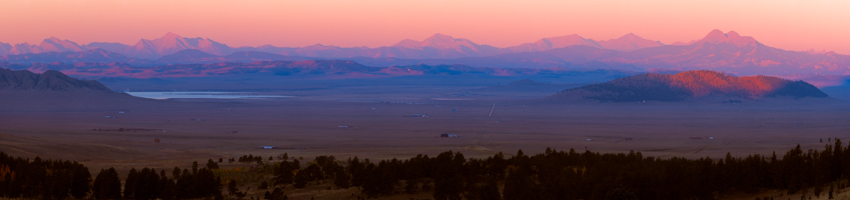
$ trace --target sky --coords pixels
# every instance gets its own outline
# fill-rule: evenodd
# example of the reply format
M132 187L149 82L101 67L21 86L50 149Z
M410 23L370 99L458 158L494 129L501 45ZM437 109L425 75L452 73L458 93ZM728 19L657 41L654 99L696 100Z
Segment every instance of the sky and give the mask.
M668 44L679 41L685 42L701 38L712 30L735 31L744 36L752 36L765 45L788 50L826 50L850 55L850 1L816 0L797 1L779 0L646 0L543 1L459 0L313 0L309 1L283 0L249 0L233 1L211 0L83 0L74 1L54 0L25 1L0 1L0 42L15 44L25 42L35 44L52 36L84 44L92 42L117 42L132 45L140 39L154 39L171 32L187 37L203 37L233 46L258 46L268 44L284 47L298 47L316 44L332 45L345 47L364 46L371 47L388 46L404 39L422 40L436 33L440 33L498 47L507 47L535 41L541 38L577 34L589 39L602 40L612 39L630 33Z

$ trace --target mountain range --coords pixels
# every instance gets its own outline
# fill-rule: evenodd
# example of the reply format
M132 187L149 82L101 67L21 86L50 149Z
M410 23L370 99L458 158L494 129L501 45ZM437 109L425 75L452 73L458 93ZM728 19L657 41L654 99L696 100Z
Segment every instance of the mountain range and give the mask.
M662 43L645 39L630 33L619 38L602 41L598 41L583 38L577 35L571 35L541 39L535 42L518 45L513 47L499 48L488 45L480 45L466 39L461 39L438 33L421 41L406 39L393 45L375 48L359 47L348 48L318 44L299 48L285 47L277 47L269 45L254 47L240 47L236 48L205 38L186 38L173 33L168 33L161 37L153 40L142 39L132 46L118 43L94 42L83 46L68 40L63 40L53 37L46 39L37 45L25 43L13 45L5 43L0 43L0 55L18 55L30 53L36 54L50 52L76 52L89 50L100 49L125 55L130 57L153 60L188 49L195 49L207 53L221 56L242 51L253 51L295 56L329 58L343 58L366 57L378 58L387 57L413 59L446 59L468 57L490 56L499 54L542 51L578 45L583 45L597 48L621 51L630 51L650 47L665 46Z
M116 43L93 43L82 45L66 40L50 38L37 45L0 43L0 61L15 63L56 62L72 63L79 62L126 63L139 66L198 63L246 62L284 60L289 61L333 59L351 60L370 66L387 67L397 65L446 65L461 64L476 67L521 68L611 69L641 71L661 71L716 70L739 75L765 74L770 75L789 75L808 74L850 76L850 56L829 52L808 51L804 52L789 51L771 47L758 42L755 38L741 35L733 31L725 32L714 30L701 39L674 45L667 45L640 37L631 33L615 39L598 41L574 35L546 38L533 42L505 48L499 48L441 34L436 34L422 41L404 40L390 46L374 48L325 46L320 44L297 48L291 47L277 47L269 45L254 47L233 47L205 38L187 38L171 33L154 40L143 39L132 46Z
M553 101L562 100L587 100L603 102L627 102L660 101L672 102L677 101L709 99L729 99L733 102L743 100L753 100L763 98L781 97L802 98L806 97L819 98L825 98L829 96L812 85L803 81L795 81L769 76L753 76L737 77L719 72L704 70L688 71L675 74L666 74L648 73L615 79L604 83L588 85L566 90L546 98Z
M150 78L159 77L198 77L224 75L238 75L257 74L291 76L295 75L352 78L429 75L462 75L485 76L541 76L554 77L574 75L575 73L596 72L620 76L634 74L630 72L615 70L599 70L585 71L550 69L474 67L459 64L451 65L427 65L423 64L402 66L380 67L367 66L353 61L343 60L304 60L302 61L260 61L248 63L236 62L200 64L181 64L150 66L135 66L124 63L63 63L59 62L49 63L15 64L17 63L0 62L0 69L27 70L35 72L44 72L53 70L77 77L101 78L106 77Z

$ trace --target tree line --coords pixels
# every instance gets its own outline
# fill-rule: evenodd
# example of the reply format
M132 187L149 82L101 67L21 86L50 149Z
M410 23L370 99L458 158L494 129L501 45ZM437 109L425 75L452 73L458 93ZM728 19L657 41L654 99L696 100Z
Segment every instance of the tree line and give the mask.
M219 167L210 159L207 164L208 167L198 168L198 163L194 162L191 169L182 169L175 167L171 172L171 177L168 177L165 170L156 171L155 169L145 168L138 170L134 168L130 170L123 185L119 175L114 168L102 169L93 180L88 168L81 164L76 162L57 160L43 160L38 157L32 160L12 157L0 151L0 197L7 198L50 199L83 198L90 197L94 199L125 199L144 200L161 199L165 200L210 198L223 199L221 190L222 186L220 177L215 176L210 167Z
M270 200L287 199L282 189L289 186L303 188L309 185L330 183L339 188L359 188L364 198L376 198L401 193L430 192L435 200L478 200L553 199L561 200L584 199L714 199L723 194L738 192L757 192L770 189L786 190L789 194L803 192L816 196L833 194L834 190L845 188L850 170L850 147L844 147L839 139L829 140L822 150L804 150L798 145L781 156L757 154L734 158L730 153L719 159L708 158L690 159L677 157L663 158L644 156L639 152L601 154L588 151L578 152L574 150L560 151L547 148L543 154L526 155L520 150L510 157L500 153L484 158L467 158L459 152L447 151L433 157L421 155L402 160L396 159L373 161L356 157L342 161L332 156L319 156L303 165L299 159L291 159L286 155L278 156L278 162L269 164L273 167L273 180L260 186L264 189L270 186L275 191L266 193L265 198ZM169 171L146 168L139 170L131 169L123 182L114 168L102 169L93 180L85 165L70 161L14 158L0 151L0 197L53 199L78 198L109 199L222 199L222 180L213 171L219 165L211 159L201 169L196 161L191 168L181 169L177 167ZM237 190L235 181L226 183L229 194L243 198L245 193Z
M689 159L677 157L663 158L644 156L639 152L601 154L588 151L558 151L547 148L543 154L525 155L520 149L515 155L508 157L501 153L483 159L469 158L458 152L446 151L434 157L420 155L404 160L393 159L374 162L353 157L343 162L336 161L333 156L321 156L302 169L298 160L283 160L276 166L273 186L292 186L302 188L309 184L331 181L338 188L358 187L366 198L373 198L400 193L432 192L435 200L457 200L461 199L480 200L547 199L569 200L574 199L712 199L729 192L755 192L771 189L785 190L790 194L808 191L812 187L811 196L832 195L835 189L845 188L850 170L850 148L844 147L839 139L832 144L828 144L821 150L804 150L798 145L779 158L775 152L771 155L749 155L745 157L734 157L728 153L724 158L716 159L709 158ZM267 195L266 199L280 199L273 195Z

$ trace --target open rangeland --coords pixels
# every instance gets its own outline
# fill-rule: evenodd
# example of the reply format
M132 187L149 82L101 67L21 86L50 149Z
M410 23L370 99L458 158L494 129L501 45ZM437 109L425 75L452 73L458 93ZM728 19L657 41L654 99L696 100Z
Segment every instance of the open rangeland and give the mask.
M521 149L527 154L541 153L548 147L553 149L615 153L641 152L645 156L698 158L702 157L723 158L728 152L734 156L782 154L798 144L804 149L821 149L835 137L847 141L850 128L849 105L838 100L788 99L735 103L701 102L679 103L599 103L543 102L533 99L545 93L491 94L486 93L456 94L459 89L426 89L424 93L408 92L410 88L365 88L351 93L304 91L289 98L230 100L169 100L161 106L154 101L146 101L152 105L120 105L101 110L83 111L67 110L23 111L11 109L0 113L0 150L14 156L74 160L87 165L94 175L102 168L115 167L123 177L131 168L151 167L168 170L174 167L190 167L193 160L203 164L209 159L223 158L222 168L247 167L251 164L230 163L225 160L249 154L266 158L286 153L290 156L308 161L318 155L332 155L342 161L354 156L376 160L396 158L405 159L421 154L435 155L448 150L461 152L468 157L481 158L502 152L509 156ZM355 189L327 189L331 184L327 182L302 189L286 188L286 193L294 199L326 199L355 198L360 192ZM430 198L430 193L413 194L387 197L396 199ZM256 178L242 186L243 190L260 184ZM262 196L264 190L252 189L248 196ZM441 138L440 134L456 134L458 138ZM261 146L276 146L262 150Z

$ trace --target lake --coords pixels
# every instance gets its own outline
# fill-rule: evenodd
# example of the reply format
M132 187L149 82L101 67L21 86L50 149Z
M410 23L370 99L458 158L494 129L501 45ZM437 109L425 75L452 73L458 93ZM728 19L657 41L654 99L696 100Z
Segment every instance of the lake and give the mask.
M162 99L185 98L193 98L216 99L240 99L263 98L282 98L291 97L293 96L273 95L266 95L254 93L236 92L217 92L195 91L183 91L179 92L171 91L166 92L126 92L127 94L138 97L154 99Z

